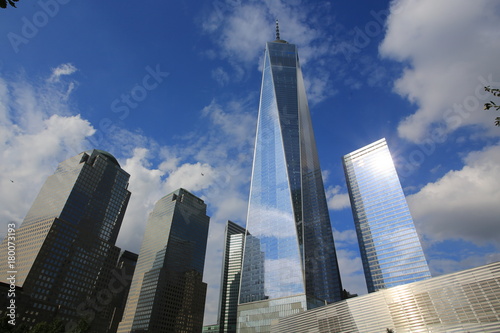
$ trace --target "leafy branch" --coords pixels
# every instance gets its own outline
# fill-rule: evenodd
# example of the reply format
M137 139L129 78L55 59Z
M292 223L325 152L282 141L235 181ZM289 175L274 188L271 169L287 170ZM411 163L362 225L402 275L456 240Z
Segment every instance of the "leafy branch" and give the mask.
M20 1L18 0L0 0L0 8L5 8L7 7L7 3L11 5L13 7L17 8L15 4L15 2Z
M484 110L488 110L491 108L495 109L496 111L500 111L500 105L497 105L495 102L491 101L489 102L484 104ZM485 91L489 92L494 95L492 96L499 97L500 97L500 89L496 88L491 88L490 86L486 86L485 88L484 86ZM500 117L496 117L495 122L495 126L500 126Z

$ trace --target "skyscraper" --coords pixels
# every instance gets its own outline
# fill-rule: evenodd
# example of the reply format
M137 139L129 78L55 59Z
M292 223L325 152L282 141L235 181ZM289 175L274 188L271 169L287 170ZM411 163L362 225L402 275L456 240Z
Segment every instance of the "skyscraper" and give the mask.
M323 183L301 69L296 46L280 39L277 26L276 40L266 44L251 185L247 219L247 232L244 254L238 312L238 326L241 332L258 330L265 331L277 314L284 316L340 299L342 289Z
M411 282L422 280L431 277L425 257L392 159L385 138L364 147L344 156L343 162L351 204L368 291L371 292Z
M108 309L111 313L111 320L109 324L107 332L113 333L117 331L118 326L122 318L125 308L133 276L139 255L126 250L121 253L114 271L114 275L120 277L117 281L112 284L110 288L115 295L109 305Z
M91 150L70 158L60 163L55 173L47 179L17 232L16 239L16 284L21 287L26 298L23 302L25 306L18 311L20 321L33 325L41 321L50 321L57 317L68 324L68 328L84 320L96 332L107 326L104 308L108 294L104 295L103 291L108 291L109 282L120 251L115 245L116 240L131 193L127 190L129 176L110 153L98 150ZM3 272L7 272L6 261L1 261L0 266ZM6 245L5 239L2 245L3 254Z
M118 328L118 332L202 332L204 310L207 284L202 282L209 224L209 218L206 214L206 205L202 200L183 189L178 189L162 198L157 202L148 220L123 319Z
M246 229L231 221L227 221L225 232L223 254L223 262L221 276L221 284L219 308L219 322L220 332L236 332L237 316L237 310L243 252L243 245Z

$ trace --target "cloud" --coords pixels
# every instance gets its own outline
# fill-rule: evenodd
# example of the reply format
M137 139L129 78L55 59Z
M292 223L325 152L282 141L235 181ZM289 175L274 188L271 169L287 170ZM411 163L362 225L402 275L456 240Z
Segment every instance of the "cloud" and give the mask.
M434 127L441 127L447 134L463 126L478 124L490 129L489 134L493 134L491 114L482 110L482 104L490 98L481 88L487 85L500 86L500 70L497 57L500 52L500 44L496 42L500 37L500 3L494 0L464 1L445 0L437 2L430 0L417 1L407 0L399 0L392 3L387 21L387 33L379 49L382 56L401 62L407 66L401 76L394 84L395 91L416 105L417 110L399 123L398 132L400 136L414 142L420 142L428 136Z
M48 80L50 82L59 82L59 81L62 75L63 76L70 75L77 71L76 67L69 63L65 64L62 64L57 67L52 69L52 73Z
M0 219L6 223L10 221L21 222L46 178L54 172L58 163L87 149L87 140L95 131L92 125L78 114L70 115L71 107L65 100L61 98L61 94L67 90L67 86L63 84L57 87L41 82L31 82L23 78L8 81L0 77L0 154L2 161L0 165L0 172L2 176L0 183Z
M345 249L337 249L337 257L339 265L341 275L342 287L351 293L361 295L367 293L366 281L363 273L361 259L359 253Z
M481 246L492 244L500 249L500 242L498 236L500 232L499 218L500 214L500 155L500 145L494 145L481 150L469 153L464 159L463 169L450 171L437 181L424 186L418 193L408 196L408 203L418 229L423 233L425 238L432 242L437 242L454 239L463 240Z
M349 229L342 231L338 231L337 229L333 228L333 234L336 246L338 247L342 247L352 245L357 245L358 243L356 232L354 229Z
M325 71L321 71L316 73L309 78L308 79L304 79L308 98L309 104L313 106L338 93L338 90L334 89L332 85L329 73Z
M338 184L337 186L330 186L326 191L327 202L329 210L340 210L351 207L350 206L350 201L349 196L347 192L343 193L341 193L341 188Z
M333 236L335 243L337 258L341 275L342 287L351 293L361 295L367 293L367 289L359 251L353 249L358 249L358 242L356 232L354 229L349 229L341 231L333 228Z
M240 223L245 221L256 123L256 110L252 103L255 99L250 96L241 100L233 99L221 103L214 101L199 112L205 126L203 132L180 138L172 146L163 146L137 129L132 131L121 127L120 123L114 123L104 129L100 127L96 130L88 120L84 119L69 98L71 83L55 79L73 70L62 66L59 70L55 70L51 80L34 81L27 78L8 81L0 77L0 152L2 160L0 171L3 176L0 180L0 219L6 223L10 221L21 222L46 178L54 172L59 162L95 146L110 152L119 160L122 167L131 175L129 189L132 194L119 235L117 245L130 251L139 252L148 216L157 200L181 186L204 200L211 218L204 279L209 284L207 313L211 322L215 320L219 292L221 256L224 226L228 218Z
M227 72L221 67L217 67L216 69L212 70L212 78L221 86L222 86L226 85L229 81L229 76Z
M321 4L304 6L299 3L286 3L282 1L264 1L259 0L246 3L229 1L217 3L203 17L201 27L203 32L212 37L216 48L209 52L211 58L221 58L227 60L232 69L233 73L229 74L219 68L212 73L212 77L220 84L228 80L238 81L245 77L245 73L256 67L261 68L263 51L266 43L275 39L275 17L280 19L281 38L297 45L299 49L300 59L310 103L314 105L336 94L336 90L332 86L332 80L327 73L331 66L330 61L314 61L314 67L305 65L313 60L339 52L333 45L330 32L318 29L320 23L325 25L328 20L319 19L319 15L330 10L329 5ZM261 44L262 48L254 47Z
M220 131L218 135L214 133L210 134L212 140L219 140L223 137L229 136L233 144L227 143L228 148L236 146L238 148L241 144L248 145L246 146L253 144L256 127L256 123L257 105L253 105L253 99L247 98L243 100L234 100L230 101L224 106L223 106L214 100L207 106L203 108L201 113L203 117L208 117L212 124ZM221 149L223 151L229 149Z
M262 5L242 5L234 9L233 15L228 16L220 37L220 46L222 46L223 56L235 57L236 59L245 63L250 63L259 57L261 50L254 45L263 45L263 41L270 38L270 33L261 27L269 26L269 18L266 14L266 7Z
M206 314L206 323L214 323L217 315L222 257L222 248L225 224L228 219L240 223L245 222L248 198L248 186L250 175L256 124L256 111L250 104L253 99L246 97L241 100L234 99L220 103L214 100L200 111L200 116L205 125L203 132L195 132L182 138L178 138L176 144L171 146L161 146L153 140L139 133L131 133L124 129L116 128L108 133L102 142L109 148L123 143L128 149L114 148L123 156L120 160L123 168L131 174L129 190L132 194L120 233L117 246L138 252L141 244L148 216L157 200L176 189L182 187L203 199L207 205L207 214L211 217L207 248L204 281L208 283Z
M471 255L465 256L456 260L452 259L444 258L433 259L429 260L429 266L433 277L445 274L457 272L468 269L477 267L488 264L493 262L500 261L500 254L497 252L493 252L491 253L487 253L484 255Z

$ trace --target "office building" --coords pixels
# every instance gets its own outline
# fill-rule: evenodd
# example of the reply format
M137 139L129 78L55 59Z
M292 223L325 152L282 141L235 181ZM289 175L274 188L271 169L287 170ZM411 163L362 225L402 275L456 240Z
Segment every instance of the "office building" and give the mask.
M244 253L238 312L238 326L240 332L267 331L272 320L279 316L284 316L341 299L342 289L322 177L298 54L296 46L280 39L277 26L276 40L267 43L264 58L263 74L247 220L247 232Z
M214 324L216 325L207 325L203 326L202 333L218 333L220 332L220 328L218 324Z
M219 307L219 326L220 332L236 332L237 316L237 311L240 281L241 277L241 268L243 253L243 246L245 231L246 229L231 221L227 221L224 237L223 262L221 276L221 285Z
M373 292L378 290L425 279L431 276L429 270L399 179L385 139L382 139L344 156L343 163L360 250L368 291Z
M23 307L18 309L19 324L25 323L30 327L41 321L63 320L68 330L83 321L94 331L99 332L108 325L109 320L104 309L111 294L106 293L120 252L115 244L130 196L127 189L129 176L110 153L98 150L91 150L70 158L60 163L54 174L47 179L21 225L16 232L16 285L22 288L24 298ZM6 261L1 261L0 265L2 272L13 271L6 267ZM6 253L6 240L3 241L1 252ZM3 274L2 281L6 278Z
M302 333L315 332L319 333L342 332L380 333L389 330L393 332L433 332L438 333L461 332L486 332L493 333L500 332L500 261L490 264L458 272L381 290L377 292L349 299L279 320L279 324L273 325L272 332L281 333Z
M206 205L204 201L183 189L178 189L162 198L157 202L149 216L139 256L122 321L119 326L118 332L202 332L207 284L202 282L209 224L209 218L206 214Z
M105 309L110 312L108 315L111 319L106 332L112 333L116 332L119 324L122 319L131 285L132 279L138 259L138 254L126 250L121 253L115 268L112 274L114 278L112 280L109 286L110 292L114 295L110 303Z

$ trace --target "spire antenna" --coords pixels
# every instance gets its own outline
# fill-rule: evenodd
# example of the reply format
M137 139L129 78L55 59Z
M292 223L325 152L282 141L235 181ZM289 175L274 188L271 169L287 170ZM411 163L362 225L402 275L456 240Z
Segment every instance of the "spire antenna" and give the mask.
M278 19L276 19L276 40L280 40L279 28Z

